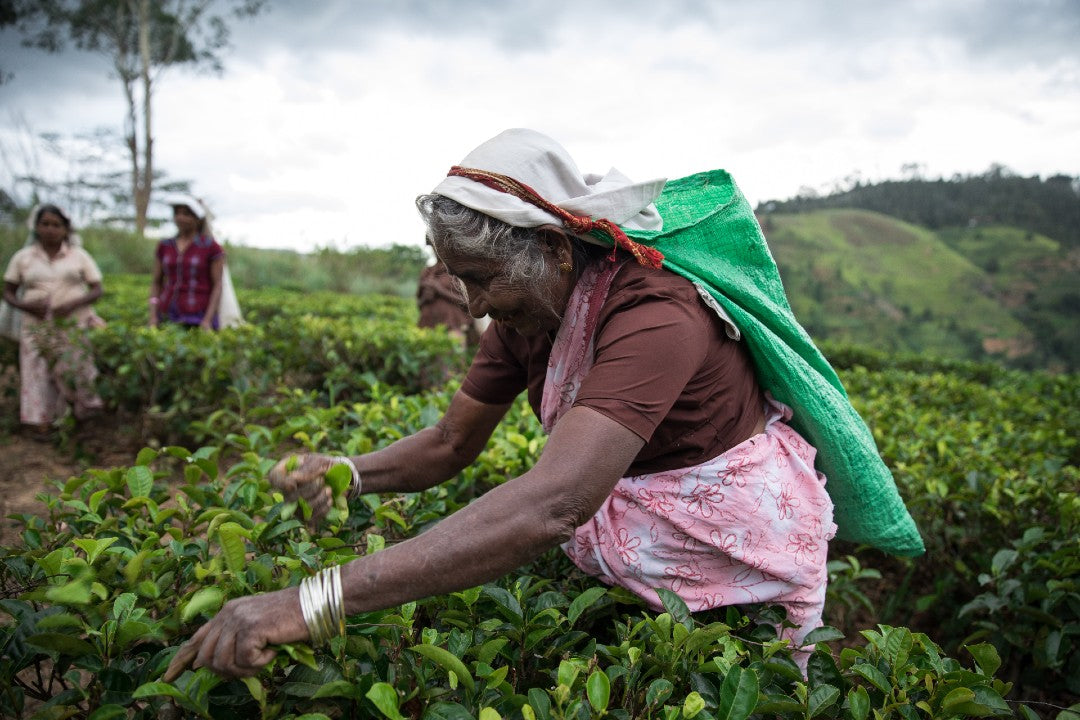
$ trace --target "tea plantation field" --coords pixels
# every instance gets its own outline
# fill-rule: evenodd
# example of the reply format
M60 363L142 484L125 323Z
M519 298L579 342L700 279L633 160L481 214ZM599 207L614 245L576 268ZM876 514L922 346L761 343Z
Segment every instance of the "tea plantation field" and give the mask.
M629 594L584 576L556 549L492 584L349 618L347 636L320 650L290 645L255 679L228 681L201 669L164 684L160 678L175 649L229 598L289 586L328 563L344 562L421 532L482 493L531 467L545 438L522 398L474 465L446 484L423 493L361 497L345 517L309 531L297 507L271 492L265 476L279 457L296 449L361 454L436 422L469 362L463 349L442 332L416 329L412 301L395 297L291 293L280 289L240 292L248 325L216 334L144 328L146 278L112 275L99 311L110 324L91 336L104 401L143 446L122 466L93 469L55 484L42 495L41 513L21 515L19 541L0 548L0 716L18 718L481 718L701 718L905 718L1007 717L1080 720L1080 376L1009 371L996 366L890 354L849 346L823 347L872 430L925 539L927 555L910 561L841 542L832 547L826 627L815 632L808 676L802 676L769 620L781 620L779 609L735 607L694 615L671 592L659 591L667 612L655 613ZM13 344L0 345L0 372L18 364ZM77 431L66 424L55 451L66 452Z

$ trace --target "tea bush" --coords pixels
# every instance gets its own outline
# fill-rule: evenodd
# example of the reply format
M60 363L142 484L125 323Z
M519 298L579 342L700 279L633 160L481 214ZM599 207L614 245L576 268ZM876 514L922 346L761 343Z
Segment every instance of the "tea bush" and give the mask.
M1005 661L1009 679L1027 688L1052 687L1080 695L1080 469L1076 466L1080 444L1080 377L995 370L991 381L979 366L972 366L976 372L918 373L902 370L871 371L858 367L843 374L856 406L869 424L927 543L927 555L911 564L907 583L899 582L889 589L892 620L934 627L935 639L950 649L977 638L993 642Z
M554 550L499 582L387 610L350 617L347 636L316 652L300 645L281 648L277 659L255 679L227 682L203 670L187 671L172 685L158 680L177 644L231 597L293 585L319 567L376 551L469 501L475 481L499 482L503 466L481 462L476 477L405 497L363 496L343 523L310 533L295 508L271 492L264 476L275 460L249 448L270 449L274 438L300 437L315 450L340 440L320 432L326 420L358 422L349 442L359 452L426 424L444 399L416 397L294 417L280 427L250 426L229 438L229 447L144 449L131 467L85 473L66 482L47 501L47 517L24 516L23 546L0 554L1 607L12 621L0 631L2 647L0 708L16 718L37 701L33 716L133 717L270 717L585 718L606 715L623 718L869 717L1009 716L1008 685L995 677L999 661L992 644L968 645L968 665L945 655L927 635L885 625L864 632L859 643L839 651L829 646L841 633L824 627L810 639L818 644L804 679L772 624L780 619L771 608L728 608L694 617L675 595L659 590L667 612L654 613L623 591L601 587ZM527 409L519 403L509 424L517 425ZM239 452L236 461L224 465L222 457Z
M159 678L175 647L230 597L292 585L328 562L342 562L423 531L485 490L527 470L543 447L544 433L521 398L478 459L454 480L424 493L361 498L337 524L309 532L294 508L272 494L264 476L278 456L299 448L360 454L434 423L449 401L468 358L444 332L416 330L413 303L400 298L303 295L277 289L240 291L249 324L215 334L144 327L146 279L134 276L111 279L98 311L111 323L90 335L107 404L140 424L148 446L126 467L86 472L44 497L46 516L23 516L22 543L0 551L0 709L12 717L263 717L558 718L933 717L1003 716L1080 718L1064 708L1080 696L1080 499L1080 377L1009 371L992 365L886 355L860 348L829 349L855 404L870 426L927 543L927 556L902 561L841 542L832 547L828 615L841 630L822 629L805 679L774 634L775 608L736 608L691 616L676 598L664 594L665 613L654 613L628 594L583 577L557 550L493 584L350 619L348 636L323 652L289 646L257 679L224 682L201 669L166 685ZM0 347L0 370L18 360Z

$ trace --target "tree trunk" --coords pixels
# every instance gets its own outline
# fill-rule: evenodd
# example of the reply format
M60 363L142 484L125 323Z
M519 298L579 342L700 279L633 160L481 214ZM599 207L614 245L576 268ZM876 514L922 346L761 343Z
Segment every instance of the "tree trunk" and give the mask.
M128 105L128 113L125 139L129 152L131 164L131 189L133 198L138 197L139 179L139 146L137 132L137 124L136 101L134 95L133 82L132 78L123 78L125 98ZM143 231L139 230L140 237Z
M138 29L140 66L143 94L143 146L142 150L143 158L141 173L136 159L134 191L135 217L136 234L140 237L144 237L153 178L152 147L153 143L151 110L152 104L152 91L150 41L149 0L139 0Z

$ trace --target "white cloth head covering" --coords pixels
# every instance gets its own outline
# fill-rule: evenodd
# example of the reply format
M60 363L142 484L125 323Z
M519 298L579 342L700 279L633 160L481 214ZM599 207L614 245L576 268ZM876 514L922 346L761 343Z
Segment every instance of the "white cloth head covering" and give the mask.
M189 194L181 193L170 193L164 198L164 202L171 207L182 206L189 208L198 219L203 220L212 217L206 205L199 199Z
M533 130L516 128L507 130L482 144L466 156L458 166L501 174L528 185L547 201L575 215L609 220L622 228L640 230L662 230L662 220L653 203L665 185L664 177L636 184L613 167L604 175L582 174L567 151L553 139ZM463 205L517 227L536 227L550 224L563 225L560 219L537 206L464 177L450 176L438 184L432 192L452 199ZM582 236L585 240L596 242L594 238Z
M39 203L32 208L27 218L26 224L29 231L29 236L23 247L28 247L36 241L35 229L38 216L46 204ZM60 210L60 214L68 224L69 230L67 241L70 246L81 247L83 243L70 218L64 210L58 206L50 203L50 207Z

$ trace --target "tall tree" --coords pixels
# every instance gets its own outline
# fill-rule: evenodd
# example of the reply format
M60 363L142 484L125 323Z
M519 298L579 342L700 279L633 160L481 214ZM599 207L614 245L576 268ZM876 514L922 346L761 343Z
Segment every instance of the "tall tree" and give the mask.
M181 65L201 66L219 74L222 70L221 53L228 45L229 33L228 20L252 17L262 10L268 0L24 0L25 4L19 14L19 22L24 35L24 44L54 52L62 50L69 39L78 49L104 55L111 60L113 71L122 84L127 107L124 124L124 136L129 156L136 231L141 235L145 229L154 176L153 96L162 73L170 67Z

